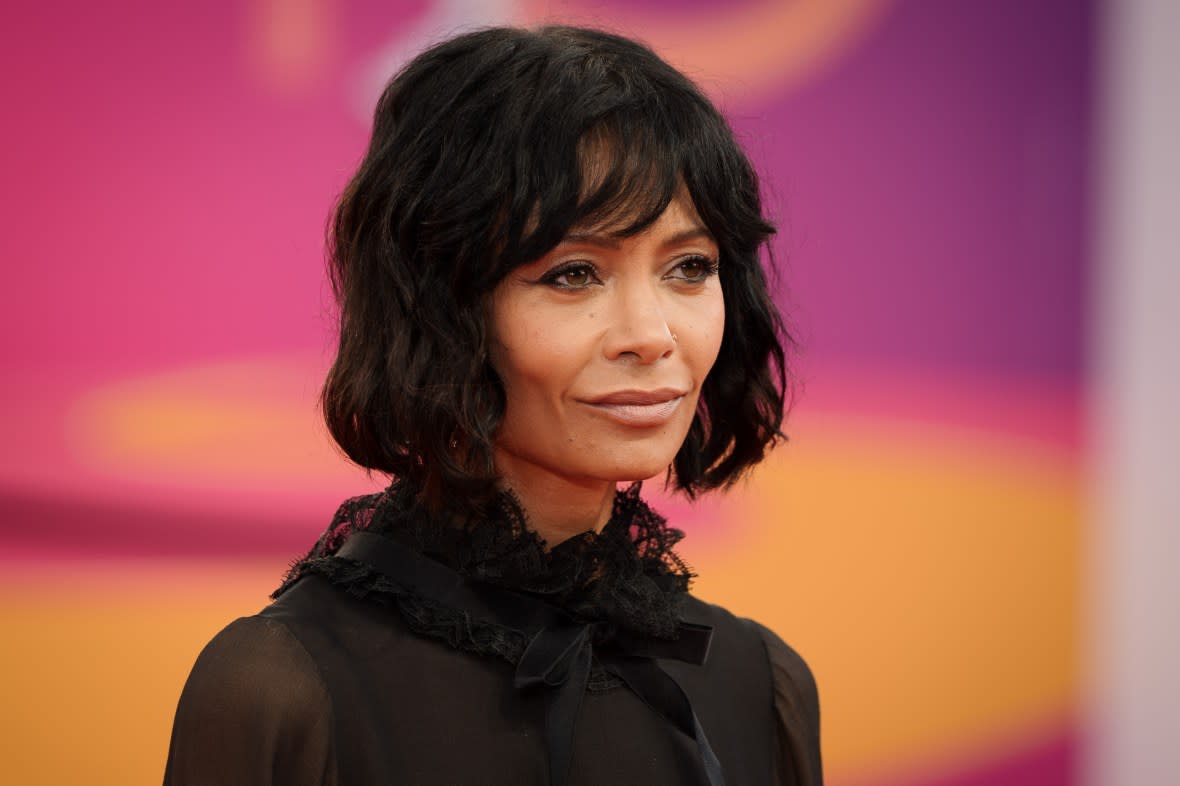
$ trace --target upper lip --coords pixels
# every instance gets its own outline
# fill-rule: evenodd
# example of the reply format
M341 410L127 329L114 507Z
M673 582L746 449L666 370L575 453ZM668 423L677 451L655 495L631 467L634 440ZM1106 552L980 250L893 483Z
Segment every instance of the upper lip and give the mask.
M660 388L653 390L644 390L630 389L613 392L600 397L585 400L588 404L603 405L651 405L663 403L686 395L686 391L673 388Z

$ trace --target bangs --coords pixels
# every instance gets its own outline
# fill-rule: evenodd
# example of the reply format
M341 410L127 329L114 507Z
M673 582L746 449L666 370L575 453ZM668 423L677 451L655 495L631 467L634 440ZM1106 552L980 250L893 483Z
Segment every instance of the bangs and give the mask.
M580 192L572 228L625 237L641 232L657 220L683 185L682 163L676 151L669 149L667 136L661 136L650 124L620 123L613 128L605 124L596 127L579 140L578 153Z
M700 219L728 255L746 258L765 238L770 229L762 219L756 178L724 119L694 85L648 50L627 40L563 28L541 31L537 53L513 65L511 84L491 91L487 81L504 75L503 66L472 84L496 100L458 118L440 111L455 139L443 136L441 148L448 199L427 217L445 244L464 250L447 258L455 290L465 301L484 297L515 268L543 257L573 231L624 237L635 235L655 223L674 199L686 194ZM472 236L469 223L454 220L466 214L487 229Z
M517 245L506 238L505 249L516 248L517 253L504 260L509 268L541 257L574 231L625 237L637 234L656 222L676 195L685 191L689 156L683 130L662 121L666 114L649 106L631 106L598 118L586 131L554 146L552 139L547 150L534 150L534 154L550 153L545 160L532 162L531 193L526 196L527 218L517 218L523 235Z

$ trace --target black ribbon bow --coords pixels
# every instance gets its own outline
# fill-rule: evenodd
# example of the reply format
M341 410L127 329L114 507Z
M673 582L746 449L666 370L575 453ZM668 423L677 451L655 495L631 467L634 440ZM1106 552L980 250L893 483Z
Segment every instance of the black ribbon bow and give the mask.
M563 786L569 771L577 715L588 683L594 655L606 670L620 678L639 698L696 742L710 786L724 786L720 763L712 750L686 693L658 664L655 659L673 659L701 666L707 657L712 631L710 626L681 621L678 625L678 636L672 640L618 634L595 647L596 624L576 621L562 610L539 599L490 585L477 583L391 539L367 532L353 532L335 556L365 563L399 584L445 605L465 610L475 618L481 618L524 632L531 637L516 669L514 684L518 689L547 691L546 732L551 786Z

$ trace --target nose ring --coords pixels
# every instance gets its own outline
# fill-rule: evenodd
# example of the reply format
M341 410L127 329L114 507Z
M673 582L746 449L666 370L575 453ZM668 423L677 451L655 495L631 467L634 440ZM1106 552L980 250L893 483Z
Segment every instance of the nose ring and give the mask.
M678 342L678 337L675 333L671 333L671 337L674 343Z

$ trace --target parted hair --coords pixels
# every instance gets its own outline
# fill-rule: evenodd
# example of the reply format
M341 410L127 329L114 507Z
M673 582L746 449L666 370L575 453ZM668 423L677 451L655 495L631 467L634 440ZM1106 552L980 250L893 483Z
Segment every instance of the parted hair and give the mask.
M488 310L491 292L510 270L545 255L574 228L603 229L630 237L652 224L683 188L720 249L720 282L726 307L720 355L703 385L695 418L669 472L669 484L688 495L730 484L760 459L780 435L788 381L784 348L790 341L768 289L760 255L774 227L763 217L757 175L719 112L693 83L642 44L607 32L566 26L534 30L496 28L467 33L433 46L408 63L388 84L376 108L370 146L337 205L329 231L329 274L339 308L339 347L321 396L329 431L353 462L408 483L431 508L476 509L495 493L493 445L505 407L505 391L489 359Z

